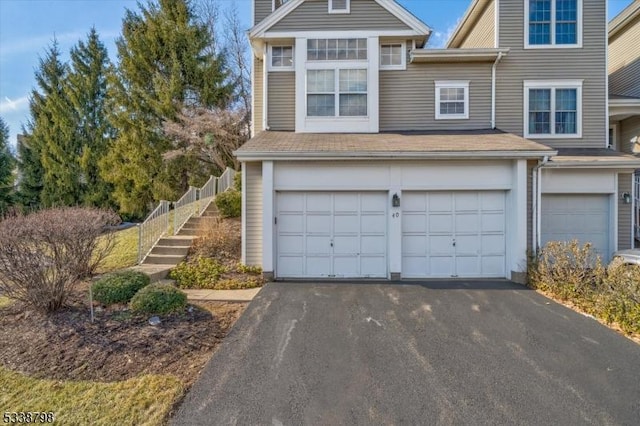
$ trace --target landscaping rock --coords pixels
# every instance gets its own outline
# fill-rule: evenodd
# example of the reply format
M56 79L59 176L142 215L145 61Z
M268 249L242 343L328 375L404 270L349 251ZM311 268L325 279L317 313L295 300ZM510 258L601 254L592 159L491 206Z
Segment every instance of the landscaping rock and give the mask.
M153 326L156 326L160 324L161 322L160 318L158 316L154 316L149 319L149 324Z

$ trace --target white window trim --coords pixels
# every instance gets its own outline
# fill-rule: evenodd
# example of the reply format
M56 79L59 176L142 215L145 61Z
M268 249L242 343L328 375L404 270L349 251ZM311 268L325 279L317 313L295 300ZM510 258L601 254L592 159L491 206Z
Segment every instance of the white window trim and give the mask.
M620 149L618 146L618 124L616 123L614 124L609 124L609 130L613 130L612 134L613 138L608 141L607 148L619 151ZM609 132L606 133L609 135Z
M552 0L551 5L551 20L550 37L551 43L543 45L533 44L529 44L529 0L524 0L524 49L545 49L582 48L583 38L583 0L577 0L577 44L556 44L555 35L556 9L556 0Z
M350 0L345 0L346 2L346 9L334 9L333 6L333 0L328 0L328 13L331 14L349 14L350 12Z
M407 54L406 41L401 42L384 42L380 43L380 54L379 52L380 60L380 65L379 70L406 70L406 60ZM381 61L382 61L382 46L398 45L399 43L401 46L401 65L382 65Z
M469 105L470 101L469 92L469 81L464 81L457 80L453 81L435 81L435 120L456 120L469 119ZM440 88L464 88L464 114L441 114L440 109Z
M583 80L526 80L524 83L524 101L523 105L524 125L523 133L525 138L538 139L578 139L582 138L582 116L583 112L582 97L582 92ZM556 93L554 89L576 89L576 101L577 105L576 118L576 134L558 134L554 133L546 134L535 134L529 133L529 89L537 89L552 89L552 93ZM550 126L553 133L555 130L555 96L552 95L551 99Z
M295 71L295 46L292 42L291 44L283 44L269 45L268 55L267 68L269 72L288 72ZM274 67L272 64L272 55L273 47L292 47L292 66L286 66Z
M333 67L307 67L306 72L321 70L330 70L334 71L334 90L332 93L314 92L310 94L334 94L334 116L312 116L306 115L306 120L322 120L333 119L342 120L346 119L359 120L369 120L369 110L368 99L370 91L368 84L369 80L368 75L369 72L367 68L366 62L360 61L360 63L356 62L329 62L335 66ZM339 87L340 79L340 70L350 70L348 69L359 70L365 70L367 73L367 92L341 92ZM340 94L350 94L348 93L359 94L367 94L367 115L359 116L344 116L340 115ZM307 110L307 100L310 93L305 89L305 113ZM348 66L341 66L344 64Z

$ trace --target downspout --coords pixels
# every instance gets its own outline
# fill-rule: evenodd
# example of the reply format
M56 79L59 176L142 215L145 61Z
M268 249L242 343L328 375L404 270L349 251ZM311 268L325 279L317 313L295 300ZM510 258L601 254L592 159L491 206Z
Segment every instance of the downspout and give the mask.
M532 205L533 209L532 216L532 237L534 248L534 254L540 248L541 234L540 230L541 224L541 217L540 210L542 187L542 179L541 181L542 174L540 169L546 165L549 160L549 156L544 156L541 162L533 168L532 175Z
M268 60L268 46L266 42L263 47L263 115L262 119L263 123L262 130L269 130L268 127L268 71L269 67Z
M491 129L496 129L496 72L498 63L500 62L503 56L503 52L499 52L492 66L492 82L491 113Z

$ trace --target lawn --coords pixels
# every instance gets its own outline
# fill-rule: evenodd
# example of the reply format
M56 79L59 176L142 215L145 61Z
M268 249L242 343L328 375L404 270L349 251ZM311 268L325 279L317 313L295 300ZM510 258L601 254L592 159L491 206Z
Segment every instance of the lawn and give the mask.
M89 424L98 425L156 425L163 424L174 403L183 395L184 389L180 379L170 375L145 375L124 381L108 383L83 381L64 381L35 379L0 367L0 412L54 412L55 420L58 424L79 425Z
M115 243L113 249L109 255L105 258L98 271L100 273L105 273L128 267L133 266L137 263L138 249L138 240L139 236L138 231L138 227L132 227L125 230L119 231L115 233Z

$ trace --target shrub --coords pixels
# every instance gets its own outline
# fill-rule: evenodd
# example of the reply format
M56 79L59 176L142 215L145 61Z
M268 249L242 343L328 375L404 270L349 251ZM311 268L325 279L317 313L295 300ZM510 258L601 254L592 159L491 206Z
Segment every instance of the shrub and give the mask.
M599 290L599 296L596 303L597 312L601 314L602 318L609 323L616 322L625 332L633 332L640 333L640 266L636 265L627 265L623 263L621 259L616 259L608 266L606 276Z
M236 191L241 192L242 188L242 175L240 172L236 172L236 173L234 176L233 187Z
M112 211L75 207L49 209L26 215L17 214L0 222L0 292L11 299L18 300L42 312L53 312L63 306L76 283L92 274L113 247L113 232L108 229L119 222L118 216Z
M241 273L257 274L261 274L263 269L259 266L254 266L246 265L242 263L238 262L236 265L236 270Z
M210 258L199 257L194 261L181 263L171 270L169 277L175 280L180 288L192 289L205 288L211 288L220 278L223 273L227 271L226 267L215 260Z
M108 305L118 303L128 303L137 292L144 287L150 284L150 277L143 273L138 271L127 270L115 273L105 276L92 285L93 298L103 304Z
M151 284L143 288L136 293L131 300L129 305L131 310L136 313L151 314L165 314L182 310L186 307L187 299L186 294L170 284L155 283L157 284Z
M259 287L263 284L262 279L257 277L253 277L251 278L239 279L237 278L223 279L219 281L215 284L215 290L228 290L245 289L249 289Z
M240 221L233 219L225 219L227 220L207 221L202 223L200 230L201 237L195 240L192 247L192 252L202 257L207 257L214 258L221 261L236 261L241 255L241 238Z
M218 209L220 216L224 218L233 217L239 217L241 214L241 193L236 190L228 190L217 195L216 194L215 203Z

